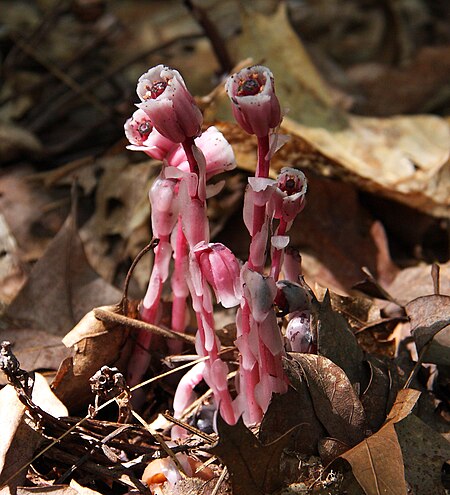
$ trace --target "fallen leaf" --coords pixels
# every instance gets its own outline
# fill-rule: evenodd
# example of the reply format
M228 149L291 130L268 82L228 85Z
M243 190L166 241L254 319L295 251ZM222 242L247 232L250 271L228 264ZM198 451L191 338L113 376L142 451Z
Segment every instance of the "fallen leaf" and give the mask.
M410 389L401 389L385 423L380 430L340 456L349 462L355 477L367 495L386 493L390 495L406 495L407 491L406 487L404 466L402 452L397 437L394 425L409 415L420 396L420 392Z
M156 162L147 160L138 164L131 164L126 156L118 156L113 159L109 158L97 164L103 171L98 183L95 197L96 207L93 215L80 231L87 258L98 273L111 284L114 280L119 264L134 258L139 251L150 239L149 223L150 215L150 207L148 199L148 193L152 180L156 176L159 166ZM145 285L148 281L148 273L140 269L135 275L143 279L140 285Z
M26 422L27 414L27 409L18 398L15 389L10 385L6 385L0 392L0 430L2 434L0 438L0 486L25 464L31 460L35 451L44 439L41 435ZM36 372L32 398L33 402L48 413L56 417L68 416L67 409L56 397L50 389L45 378ZM26 475L26 469L15 476L2 491L2 493L15 493L16 487L24 483Z
M18 329L14 328L0 329L0 341L10 341L13 346L14 354L20 362L22 368L28 371L51 370L55 371L59 368L61 361L68 357L72 353L64 345L59 337L42 330L30 329L22 328ZM0 384L5 384L6 380L0 375Z
M352 385L360 384L362 376L362 371L363 354L349 325L344 317L332 309L330 295L327 290L322 302L318 301L312 305L311 316L311 324L313 331L317 336L318 346L318 353L332 361L338 367L342 369L350 381Z
M386 287L387 291L401 304L405 306L409 302L420 297L434 294L434 289L431 274L431 265L420 264L421 265L404 269L398 273L392 283ZM450 296L450 262L440 265L440 294Z
M121 292L100 278L89 265L86 259L82 244L71 216L69 216L61 229L49 246L43 257L37 262L32 271L27 282L7 310L7 315L12 319L26 322L34 328L42 329L57 335L63 335L90 310L95 307L114 302L120 300Z
M363 392L360 399L365 411L369 428L374 432L378 430L385 421L387 413L392 406L389 399L392 397L391 388L396 392L395 382L391 376L389 367L382 359L368 355L365 362L370 369L370 377L368 386Z
M326 430L317 417L314 408L307 382L303 381L296 383L295 389L290 387L286 393L281 395L274 394L261 423L259 434L259 439L265 444L272 442L279 438L286 432L297 426L299 426L292 436L288 448L297 452L313 455L317 455L318 451L318 444L320 439L326 436Z
M129 330L119 325L109 325L95 318L93 310L84 316L81 320L63 339L64 345L72 350L74 355L63 361L52 384L52 388L59 399L67 405L70 410L75 412L93 400L89 379L104 365L117 367L121 370L126 370L125 366L130 348L131 340L127 340ZM104 307L104 309L116 312L116 307Z
M289 431L272 443L263 445L258 439L244 424L241 417L235 425L228 425L218 414L217 425L219 436L218 443L209 450L227 466L230 476L234 495L244 495L269 494L281 487L283 481L280 474L280 459L283 450L289 442L293 430Z
M365 412L362 405L349 380L343 370L326 357L309 354L290 353L292 359L284 361L285 371L294 389L301 388L306 381L313 405L315 414L327 432L327 436L333 437L350 446L357 444L364 438L367 429Z
M437 364L450 365L450 296L438 295L431 295L417 298L406 305L406 313L410 319L411 327L411 332L416 343L417 349L420 354L425 345L429 345L428 349L426 349L423 361Z
M417 495L444 495L447 493L442 483L442 478L441 473L443 465L450 460L450 443L415 415L410 415L403 420L395 424L395 429L401 448L405 469L405 477L412 489L412 492Z

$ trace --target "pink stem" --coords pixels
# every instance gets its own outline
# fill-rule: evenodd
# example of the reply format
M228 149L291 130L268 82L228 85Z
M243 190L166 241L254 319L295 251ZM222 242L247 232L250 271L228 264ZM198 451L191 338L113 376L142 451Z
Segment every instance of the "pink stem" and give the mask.
M231 396L227 387L222 385L227 373L223 369L223 364L218 354L217 338L215 332L215 326L213 314L206 309L205 297L210 297L210 293L198 295L192 285L188 283L196 314L198 329L197 333L198 345L198 352L211 358L206 362L205 380L212 389L216 399L220 405L220 411L223 418L229 424L235 424L235 416ZM204 195L199 192L205 190L206 172L200 169L193 151L195 143L193 138L187 138L182 144L189 164L190 172L198 176L198 185L195 194L191 196L189 206L193 210L189 216L191 224L183 226L189 230L189 235L185 234L188 241L188 248L192 249L198 243L205 240L205 225L208 225ZM204 282L204 291L210 291L209 286ZM205 346L206 341L210 342L209 349Z
M268 178L270 167L270 161L267 159L270 148L269 143L269 136L258 137L258 159L255 177ZM261 206L255 205L253 211L253 237L256 233L260 232L264 224L266 215L266 210L265 205ZM263 273L264 265L257 264L252 256L248 261L250 269Z
M282 259L283 249L274 249L272 256L271 275L276 282L278 280L281 269L281 263ZM282 236L286 234L287 228L287 222L281 218L276 234Z
M177 233L174 256L174 271L172 277L172 286L173 298L172 309L171 326L174 331L184 333L186 324L186 301L188 293L188 288L185 279L188 261L188 252L187 241L182 229L181 215L179 215ZM174 354L179 354L182 350L184 344L180 341L169 341L168 343L170 352Z
M156 323L158 309L165 280L161 274L167 269L162 266L168 258L162 251L170 245L168 236L160 236L160 241L154 252L155 254L153 268L149 285L149 289L153 294L153 303L148 307L143 306L141 310L141 318L148 323ZM139 331L133 352L133 356L130 360L128 368L128 382L131 387L140 382L146 371L150 363L151 357L149 350L152 338L152 334L145 331Z

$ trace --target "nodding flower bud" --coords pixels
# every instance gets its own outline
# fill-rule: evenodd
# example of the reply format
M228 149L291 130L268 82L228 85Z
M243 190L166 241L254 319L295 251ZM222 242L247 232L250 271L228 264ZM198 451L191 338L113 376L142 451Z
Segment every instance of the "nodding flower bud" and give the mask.
M249 134L254 134L258 137L263 137L268 135L270 130L279 126L282 119L280 105L274 89L274 82L272 73L267 67L257 65L243 69L237 73L230 76L227 80L225 86L226 91L232 102L232 108L234 116L239 125Z
M274 204L274 217L279 219L281 218L288 223L293 221L297 214L301 212L305 205L305 196L307 189L307 181L305 175L300 171L293 168L283 167L277 179L277 187L275 193L272 197Z
M125 134L131 144L127 148L134 151L142 151L153 158L159 160L164 160L171 151L180 146L162 135L154 128L148 115L143 110L139 109L133 113L131 118L127 120L124 126Z
M147 139L153 128L150 119L146 113L142 110L138 109L133 113L132 117L127 120L124 126L125 134L131 145L142 146Z
M221 303L226 308L230 308L239 304L241 295L240 280L240 264L232 252L227 247L220 243L211 243L201 242L194 247L193 252L203 275L215 292L217 301Z
M137 106L146 112L155 128L165 137L176 143L184 142L188 138L200 136L203 117L192 96L187 89L184 80L178 71L162 65L158 65L141 76L137 86L137 93L142 102Z

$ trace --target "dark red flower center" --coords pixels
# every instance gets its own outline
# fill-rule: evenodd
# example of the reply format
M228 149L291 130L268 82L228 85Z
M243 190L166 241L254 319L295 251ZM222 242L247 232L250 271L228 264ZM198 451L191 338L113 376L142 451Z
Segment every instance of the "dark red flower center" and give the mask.
M143 122L138 126L138 130L139 134L143 137L146 136L151 132L152 128L151 123L148 121L144 122Z
M155 99L162 94L167 86L167 82L163 81L159 81L150 86L146 86L146 92L145 99Z
M239 82L237 93L237 96L250 96L257 95L261 90L262 86L260 83L256 74L255 74L244 80Z

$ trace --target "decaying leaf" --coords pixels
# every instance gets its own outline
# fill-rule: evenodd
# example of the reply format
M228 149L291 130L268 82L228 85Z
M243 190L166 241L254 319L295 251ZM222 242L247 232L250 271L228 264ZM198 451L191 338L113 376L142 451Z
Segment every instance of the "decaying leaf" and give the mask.
M269 494L282 486L282 479L280 473L280 460L282 452L289 442L293 430L289 431L270 444L262 444L258 439L244 424L242 418L233 426L227 424L218 416L217 425L219 436L219 442L211 448L212 453L218 456L227 467L230 475L234 495L246 495Z
M401 448L405 470L405 477L412 489L412 492L416 495L443 495L447 493L442 483L442 477L441 472L443 464L450 460L450 443L415 415L410 415L394 425Z
M63 335L89 311L94 307L118 301L121 295L119 291L100 278L87 262L81 241L78 235L72 216L69 216L64 225L49 246L43 257L37 262L32 271L27 282L7 310L7 315L14 320L22 320L28 322L32 327L47 331L52 334Z
M36 449L43 442L43 437L26 422L27 417L26 408L18 398L17 393L11 385L6 385L0 392L0 487L11 476L31 460ZM67 408L57 399L50 389L45 378L36 372L32 398L33 402L47 412L55 417L68 416ZM1 490L2 494L15 493L16 487L22 484L25 478L26 469L11 480L6 487Z
M428 343L429 345L422 360L428 362L445 365L450 365L450 296L438 295L430 295L417 298L406 305L406 312L410 319L411 325L411 332L415 340L419 354Z
M365 413L363 407L350 382L343 370L326 357L309 354L290 353L293 359L284 361L285 370L292 386L296 389L303 386L302 382L306 382L312 401L315 414L327 432L330 437L336 438L350 447L360 442L364 437L367 429Z
M344 317L332 309L330 295L327 290L322 302L318 302L313 305L311 315L312 327L317 336L319 354L326 357L345 372L345 374L353 385L361 383L362 371L363 353L357 342L355 337Z
M28 371L47 370L57 370L61 362L71 354L71 351L66 348L59 337L42 330L9 328L7 329L0 329L0 341L10 341L13 346L14 353L20 362L23 369ZM0 384L6 383L0 374Z
M30 132L21 127L10 124L2 123L0 125L0 162L5 163L26 156L31 156L34 154L42 153L42 145L36 137Z
M420 396L420 392L410 389L403 389L399 393L384 425L380 430L340 456L349 462L355 477L367 495L379 494L403 495L407 494L402 453L398 440L394 425L409 415Z
M279 438L286 432L297 426L298 427L292 436L288 447L296 452L308 454L317 455L318 451L318 444L320 439L326 436L326 430L317 417L314 408L310 393L308 389L308 385L306 381L296 382L295 389L290 387L287 393L281 395L275 394L273 397L261 423L259 434L259 439L265 444L272 442Z
M74 352L73 357L64 359L52 384L53 391L71 410L75 411L89 402L93 397L90 387L89 380L103 365L114 366L124 370L129 348L127 344L128 330L120 325L110 325L97 319L92 311L84 316L81 320L63 339L63 343ZM118 309L113 306L102 308L114 312Z

